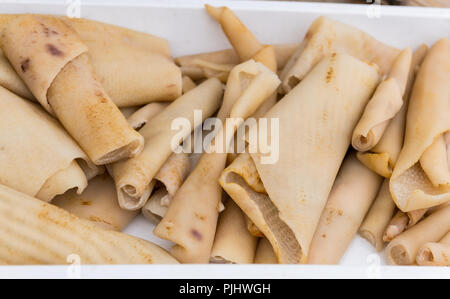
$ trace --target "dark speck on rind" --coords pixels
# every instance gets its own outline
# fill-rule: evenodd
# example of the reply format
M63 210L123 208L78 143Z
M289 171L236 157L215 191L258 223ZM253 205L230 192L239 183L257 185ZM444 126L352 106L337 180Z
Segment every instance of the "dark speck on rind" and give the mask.
M21 68L22 72L24 72L25 73L28 69L30 65L30 59L28 58L24 60L21 63Z
M192 229L191 232L192 235L196 240L200 241L202 240L202 236L201 233L194 229Z
M64 54L64 53L52 44L47 44L47 49L50 54L54 56L63 56Z

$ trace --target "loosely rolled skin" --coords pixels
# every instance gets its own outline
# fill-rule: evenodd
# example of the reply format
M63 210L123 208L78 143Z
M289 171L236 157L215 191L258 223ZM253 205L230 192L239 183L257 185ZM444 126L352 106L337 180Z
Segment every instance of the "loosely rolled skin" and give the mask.
M142 150L144 140L137 132L130 127L121 113L105 92L101 84L97 79L86 53L87 48L72 29L56 18L39 16L24 15L16 18L10 22L3 32L2 37L3 50L16 71L27 85L35 97L47 111L55 115L73 138L77 141L93 162L98 165L110 163L125 158L134 156Z
M254 260L256 247L258 239L250 234L247 228L243 212L240 209L231 199L228 199L225 204L225 210L220 214L211 254L210 262L216 263L252 264Z
M50 264L66 265L70 256L77 255L80 259L81 264L147 264L156 263L173 264L178 262L164 250L152 243L121 233L100 228L90 221L83 220L59 208L4 186L0 184L0 264L15 265Z
M450 175L447 148L443 139L450 128L450 99L448 95L450 90L450 41L444 38L433 45L424 60L417 76L413 89L408 110L404 145L393 172L390 182L390 189L394 200L399 208L405 212L437 206L450 200Z
M389 223L383 235L383 241L385 242L389 242L406 230L408 225L409 219L407 214L399 210L392 218Z
M438 242L427 243L422 245L418 252L416 259L417 264L425 266L450 266L450 232L448 232L445 237Z
M417 71L423 60L428 50L426 45L422 44L414 53L412 57L411 66L409 70L408 78L403 98L403 104L400 110L391 121L378 142L370 151L364 152L358 152L357 156L360 161L368 167L383 177L390 178L394 167L403 145L407 110L412 87L414 82Z
M100 169L94 165L78 145L67 133L57 121L49 115L39 106L17 96L0 86L0 183L27 194L48 202L55 196L76 187L78 193L82 192L87 185L87 180L99 173Z
M419 250L422 245L429 242L437 242L443 238L447 234L450 229L450 207L449 205L435 212L411 228L402 233L389 243L386 249L386 254L387 262L392 265L411 265L416 261L416 257Z
M338 264L357 232L365 216L377 194L382 181L382 178L370 170L358 161L355 152L351 152L344 161L338 174L319 222L309 249L308 263L313 264Z
M172 101L181 95L181 70L172 62L168 41L150 34L143 33L128 29L87 19L77 18L58 17L73 29L80 37L89 50L89 57L99 80L114 103L119 107L140 105L155 101ZM20 92L18 94L26 98L33 98L29 92L21 79L17 77L9 77L7 88L13 87ZM0 15L0 31L7 27L9 23L22 15ZM0 75L0 84L5 83L4 78ZM14 69L8 66L8 72Z
M391 220L396 208L389 191L389 180L385 179L375 200L373 204L365 218L359 230L360 235L367 240L375 247L377 251L381 251L384 247L384 243L383 238L384 233Z
M116 184L119 203L122 208L133 210L142 209L150 195L151 191L149 187L151 182L161 167L173 152L173 139L179 136L180 138L179 142L190 134L194 127L194 110L202 110L202 121L213 114L219 106L222 96L222 85L219 80L215 78L211 78L190 91L179 98L145 124L138 132L145 137L145 146L143 151L136 157L123 161L118 162L108 166L108 170L114 179ZM175 119L180 119L187 120L190 126L186 132L182 131L178 132L179 128L171 129L172 123Z
M359 151L367 151L376 145L380 140L391 121L399 111L403 105L403 98L406 88L409 72L411 65L412 56L410 48L406 48L397 57L393 64L390 72L386 79L380 83L371 99L367 105L362 116L354 130L352 140L352 144L355 149Z
M350 143L352 131L376 85L379 78L377 71L370 66L348 55L339 54L329 56L319 63L301 83L270 110L264 117L279 119L279 139L273 142L280 142L279 159L272 164L264 164L264 155L257 152L251 154L267 194L254 191L237 172L225 170L221 176L220 183L225 190L271 242L280 263L306 263L309 248L313 235L336 175ZM262 134L267 134L270 142L270 128L259 128Z
M55 197L52 202L55 205L79 217L90 221L106 229L118 231L121 231L137 216L138 212L121 209L118 203L114 182L108 174L104 174L91 179L86 189L80 194L76 194L75 190L71 190L61 195Z
M378 41L369 35L353 27L330 19L325 17L319 17L311 25L298 49L291 59L296 61L291 61L287 63L281 74L282 85L281 91L286 94L291 90L309 73L311 69L325 57L334 52L351 55L363 61L369 62L378 65L382 75L387 74L400 51Z

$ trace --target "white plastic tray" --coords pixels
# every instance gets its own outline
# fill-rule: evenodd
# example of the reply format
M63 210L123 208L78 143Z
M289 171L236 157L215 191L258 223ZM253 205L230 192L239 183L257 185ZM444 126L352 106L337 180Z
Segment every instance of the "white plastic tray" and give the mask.
M174 56L184 55L227 48L231 47L220 28L204 11L203 3L229 6L263 43L282 43L299 42L313 20L320 15L325 15L355 26L369 33L381 41L400 48L408 46L415 47L422 43L432 44L441 37L450 37L450 9L442 9L407 7L392 7L369 5L259 1L242 1L158 0L110 1L94 0L8 1L0 0L0 13L34 13L59 14L76 13L76 5L81 2L80 11L81 17L93 19L151 33L168 39ZM22 277L134 277L167 278L324 278L330 277L339 278L347 277L374 278L424 277L450 278L450 269L446 268L390 267L385 265L384 254L379 254L364 240L357 236L342 259L340 266L264 265L219 265L141 266L83 266L81 272L65 266L35 267L0 267L0 278ZM170 242L158 239L151 233L154 226L139 216L124 232L155 242L168 250L171 246Z

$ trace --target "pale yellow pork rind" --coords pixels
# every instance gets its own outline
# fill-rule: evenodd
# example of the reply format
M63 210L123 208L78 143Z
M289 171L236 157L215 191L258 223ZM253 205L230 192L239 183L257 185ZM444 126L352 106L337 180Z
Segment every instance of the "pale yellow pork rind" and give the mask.
M240 208L235 204L233 200L228 199L225 204L225 210L220 215L218 221L217 228L213 245L211 252L210 262L215 263L251 264L254 260L256 247L258 241L257 237L251 235L247 228L244 215Z
M72 27L78 34L89 50L90 59L97 75L107 93L118 107L141 105L156 101L173 101L181 95L181 71L173 62L167 40L151 35L108 24L80 18L63 18L64 22Z
M172 101L181 95L181 70L172 62L168 41L152 35L108 24L80 18L57 17L61 19L75 31L89 50L88 55L96 73L104 88L115 104L120 107L140 105L155 101ZM9 64L6 75L0 71L0 84L13 91L26 98L33 98L21 79L16 76L11 76L12 67ZM22 15L0 15L0 32L12 21Z
M288 61L280 76L282 81L281 90L283 93L287 93L291 90L309 73L311 69L325 57L333 52L349 54L363 61L378 65L382 75L387 74L400 51L383 43L378 41L366 33L356 28L325 17L318 17L309 28L302 42L297 50L292 56L290 61Z
M217 51L183 56L175 58L175 62L179 65L183 73L183 75L188 76L194 80L199 80L213 76L225 81L228 79L230 67L239 64L240 59L235 50L233 49L226 49ZM278 70L279 69L283 68L291 56L297 48L299 44L275 44L273 47Z
M6 55L16 71L26 84L40 104L50 113L54 114L73 138L77 141L93 162L98 165L110 163L125 158L134 156L142 150L144 139L130 127L121 113L106 93L96 76L87 54L87 47L73 30L57 18L40 16L23 15L13 19L2 32L2 46Z
M259 240L256 251L255 255L254 264L277 264L277 258L270 243L267 239L267 238L264 237Z
M35 97L31 93L28 88L15 71L11 65L1 49L0 50L0 86L4 87L16 94L24 98L32 100Z
M309 249L308 263L313 264L338 264L356 234L379 190L382 181L381 177L373 172L358 161L355 152L350 152L344 161L331 191L317 227Z
M416 261L418 265L427 266L450 266L450 232L448 232L445 237L438 242L432 242L422 245L417 254Z
M177 264L176 260L163 249L152 243L121 233L100 228L90 221L83 220L53 205L48 204L34 198L1 185L0 192L0 264L12 265L55 264L63 265L68 263L68 258L76 256L80 258L81 264L150 264L154 263L171 264Z
M0 183L45 201L50 201L55 196L76 187L79 194L87 187L87 181L102 170L94 165L78 145L67 133L58 122L49 115L39 106L17 96L0 86Z
M218 212L222 197L222 191L218 181L220 174L225 167L228 145L238 126L258 109L264 101L274 94L280 82L276 74L261 63L250 60L236 66L231 72L228 80L221 108L218 113L217 118L223 122L223 127L218 129L217 136L213 141L208 149L201 157L193 172L189 175L173 199L164 217L155 229L154 233L159 237L177 243L170 252L184 263L204 263L209 261L218 217ZM237 124L226 130L229 120L232 124L237 119ZM219 140L223 141L220 148ZM225 132L231 128L232 132Z
M121 231L137 216L138 212L121 209L118 203L114 182L108 174L104 174L91 179L87 187L81 194L77 194L75 190L71 190L61 195L55 197L51 203L79 217L90 221L106 229L118 231Z
M390 178L394 167L403 145L407 110L412 87L415 79L416 74L428 50L427 45L421 45L414 53L412 57L411 66L409 70L408 78L403 98L403 104L400 110L390 122L377 144L368 151L366 152L358 152L357 156L360 161L368 167L383 177Z
M178 136L180 128L172 129L172 121L178 118L187 120L190 126L190 130L185 132L182 130L179 142L189 135L194 128L194 110L202 110L202 121L213 114L219 107L223 92L222 85L219 80L215 78L211 78L185 94L172 103L160 113L147 122L139 131L145 139L145 146L143 152L136 157L109 165L108 169L115 181L118 194L119 203L122 208L133 210L141 209L145 204L151 193L150 184L161 167L173 152L173 148L172 139Z
M437 242L443 238L447 234L450 229L450 205L447 206L433 213L417 224L396 237L389 244L386 249L386 254L387 262L392 265L410 265L415 263L417 254L421 246L429 242Z
M390 182L390 190L393 198L399 208L405 212L437 206L450 200L450 180L447 148L444 141L446 132L450 131L450 119L449 115L450 107L449 95L450 89L450 40L441 38L429 51L418 73L412 92L408 110L404 145L393 172ZM431 161L441 161L435 164Z
M142 213L146 218L155 223L158 223L165 214L174 196L183 183L191 168L191 162L188 154L184 153L178 153L180 154L173 153L163 165L154 178L156 191L152 194L145 205L142 209Z
M316 66L304 80L269 111L264 117L279 119L279 159L272 164L263 164L264 154L251 154L267 194L255 191L234 171L224 170L219 183L271 242L280 263L306 263L309 246L334 180L349 145L352 131L379 80L379 76L376 69L345 54L330 55ZM270 128L264 133L270 136Z
M394 62L387 78L380 83L371 99L367 105L362 116L354 130L352 140L352 144L355 149L359 151L368 151L378 143L389 125L391 121L400 110L403 105L403 99L405 92L411 65L412 55L410 48L405 48L398 56Z
M366 239L374 246L377 251L381 251L384 247L385 241L383 240L383 236L395 212L396 206L392 199L389 189L389 180L385 179L374 202L359 229L359 232L362 237Z

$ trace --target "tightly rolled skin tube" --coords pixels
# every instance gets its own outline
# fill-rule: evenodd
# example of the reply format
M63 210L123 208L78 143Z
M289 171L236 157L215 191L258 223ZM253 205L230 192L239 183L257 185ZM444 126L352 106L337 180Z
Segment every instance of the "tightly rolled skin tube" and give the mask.
M256 247L258 240L258 238L251 235L247 228L243 212L240 209L230 198L225 203L225 210L220 214L211 254L210 262L215 263L251 264L254 260Z
M223 128L219 128L216 136L209 148L201 157L195 168L185 181L173 199L163 219L154 230L155 235L161 238L169 240L177 244L171 249L171 253L179 260L186 263L205 263L209 261L218 217L218 210L222 197L222 191L218 182L219 177L226 163L228 145L237 128L243 121L254 113L262 103L274 93L280 82L276 74L260 63L250 60L235 67L230 74L226 88L223 102L218 114L217 119L225 123ZM223 140L221 148L218 144L219 140ZM228 121L233 124L231 128L227 125ZM234 130L227 133L224 128Z
M27 194L38 198L44 201L51 201L54 196L61 194L72 188L76 188L79 194L86 188L88 180L99 173L101 169L93 164L79 146L67 133L57 121L49 115L39 106L17 96L0 86L0 146L1 150L0 161L0 183Z
M0 264L13 265L54 264L67 264L67 259L73 255L77 255L80 259L81 264L147 264L154 263L173 264L178 262L157 245L122 233L102 229L89 221L81 219L59 208L4 186L0 184Z
M323 211L309 249L308 264L338 264L356 234L380 187L382 178L370 170L358 161L355 152L350 152L344 161L334 183L327 202Z
M411 96L408 111L404 145L394 169L390 182L390 190L393 198L399 208L405 212L437 206L450 200L450 184L449 165L447 149L442 139L450 129L450 103L448 95L450 90L450 41L444 38L434 44L426 56L418 73ZM439 164L434 161L441 161Z
M417 224L404 232L392 240L386 248L386 254L387 262L392 265L410 265L415 262L418 251L423 244L430 242L436 242L443 238L447 234L450 229L450 207L448 204L447 206L433 213Z
M316 66L305 79L295 89L276 104L264 117L279 119L279 159L273 164L263 164L264 155L257 152L251 154L259 175L267 194L253 190L238 173L232 170L233 164L223 172L220 182L225 190L270 241L280 263L306 263L309 246L333 182L350 143L352 131L379 80L378 72L370 66L348 55L338 54L329 56ZM267 134L270 141L270 129L261 134ZM303 117L292 117L292 115L306 115Z
M374 147L380 140L391 121L399 111L403 105L403 97L405 92L411 65L412 56L410 48L406 48L397 57L393 64L389 74L385 80L380 83L371 99L367 105L362 116L354 130L352 140L353 148L359 151L367 151Z
M36 98L47 111L56 115L67 131L80 145L94 163L100 165L109 163L138 154L143 148L143 137L130 127L123 116L105 92L101 84L96 78L86 53L87 47L82 43L77 34L61 21L55 18L24 15L12 20L2 33L3 50L18 74L22 78Z
M88 220L98 225L103 228L117 231L121 231L137 216L138 212L121 209L118 204L114 182L108 174L104 174L91 179L86 189L80 194L76 194L75 190L70 190L62 195L56 196L51 203L78 217Z
M363 61L376 64L380 69L382 76L388 73L393 62L399 53L398 50L382 43L365 33L351 26L323 17L319 17L311 25L298 49L291 59L296 61L289 61L286 65L281 74L282 83L281 88L282 93L287 93L297 85L309 72L313 67L325 57L334 52L349 54Z
M221 72L217 72L217 66L234 66L240 63L240 59L235 50L233 49L225 49L227 50L222 50L211 52L183 56L175 58L175 62L179 65L184 75L186 75L195 80L199 80L209 76L222 76ZM297 48L299 44L277 44L273 46L278 69L283 68L291 56ZM208 66L216 66L216 69L212 69ZM211 65L201 63L203 62L211 63ZM224 76L227 78L228 74Z
M379 142L368 152L358 152L357 156L360 161L368 167L383 177L390 178L394 167L403 145L407 110L412 87L414 82L416 73L424 58L428 50L427 45L421 45L414 53L412 57L411 68L410 66L406 88L403 99L403 104L400 110L389 124Z
M416 259L417 264L423 266L450 266L450 231L438 242L433 242L422 245L418 252Z
M269 241L264 237L259 240L256 251L255 255L254 264L277 264L277 258Z
M118 162L108 166L108 170L115 180L119 203L122 208L132 210L137 210L144 206L150 195L151 191L149 187L154 177L173 151L172 145L173 139L179 137L179 143L193 131L194 119L194 110L202 110L202 121L213 114L219 106L222 96L222 85L219 80L215 78L211 78L182 96L172 103L160 113L145 124L139 131L145 139L145 146L143 152L137 156L128 160ZM186 119L189 123L191 129L187 131L184 129L180 132L171 129L172 121L177 118Z
M360 235L367 240L374 246L377 251L381 251L384 247L384 243L383 236L394 214L396 207L395 203L393 201L389 191L389 180L385 179L375 200L359 230Z

